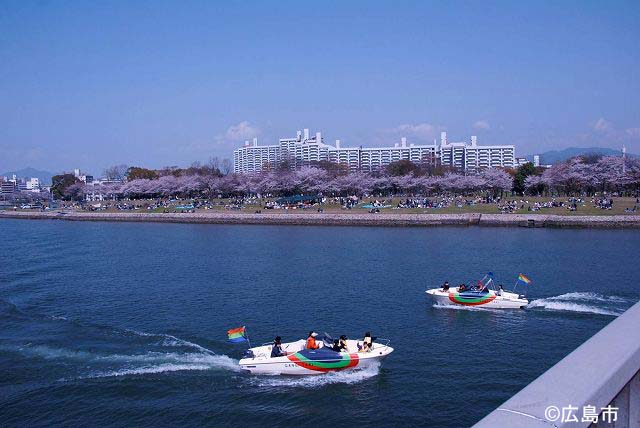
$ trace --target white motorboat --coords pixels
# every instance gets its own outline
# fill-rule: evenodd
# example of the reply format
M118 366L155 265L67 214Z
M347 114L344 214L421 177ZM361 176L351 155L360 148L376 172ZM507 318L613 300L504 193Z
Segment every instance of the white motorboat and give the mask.
M502 309L516 309L523 308L528 305L529 301L523 296L517 293L510 291L506 291L501 288L495 289L492 278L487 275L474 286L470 286L461 291L459 287L442 288L443 287L426 290L426 293L430 295L437 304L444 305L457 305L471 307L476 307Z
M374 342L371 350L364 352L359 349L362 345L362 341L354 340L347 340L347 351L339 352L332 350L330 345L331 340L318 341L321 348L315 349L305 349L306 341L302 340L282 344L282 349L288 354L284 356L271 357L273 344L267 344L249 349L239 363L241 368L255 374L282 375L315 375L335 371L365 368L378 363L393 351L388 340L382 340L386 343Z

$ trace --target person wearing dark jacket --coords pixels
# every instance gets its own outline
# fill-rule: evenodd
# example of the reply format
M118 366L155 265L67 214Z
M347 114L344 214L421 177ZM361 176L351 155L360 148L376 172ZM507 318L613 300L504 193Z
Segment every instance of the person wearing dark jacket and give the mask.
M274 340L271 352L271 358L282 357L280 356L285 356L289 353L283 350L280 336L276 336Z
M341 351L348 352L347 345L347 339L346 335L341 335L339 339L339 344Z

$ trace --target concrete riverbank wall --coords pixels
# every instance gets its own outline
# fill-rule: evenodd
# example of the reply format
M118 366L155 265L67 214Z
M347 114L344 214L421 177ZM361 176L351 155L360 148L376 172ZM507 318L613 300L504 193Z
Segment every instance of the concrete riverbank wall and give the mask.
M619 216L569 216L536 214L417 214L323 213L295 212L261 213L213 212L175 213L120 212L116 213L94 212L58 211L39 212L29 211L0 211L0 218L64 220L69 221L109 221L226 224L287 225L365 226L400 227L467 226L575 228L613 228L617 229L640 228L640 216L631 215Z

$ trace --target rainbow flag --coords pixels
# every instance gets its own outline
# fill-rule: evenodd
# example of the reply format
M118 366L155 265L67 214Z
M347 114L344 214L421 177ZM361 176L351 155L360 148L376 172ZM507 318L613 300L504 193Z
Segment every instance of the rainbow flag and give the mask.
M248 340L247 339L245 333L245 326L237 328L228 330L228 338L229 342L236 343L240 343Z
M531 280L523 274L521 272L518 277L518 280L526 284L530 284L531 282Z

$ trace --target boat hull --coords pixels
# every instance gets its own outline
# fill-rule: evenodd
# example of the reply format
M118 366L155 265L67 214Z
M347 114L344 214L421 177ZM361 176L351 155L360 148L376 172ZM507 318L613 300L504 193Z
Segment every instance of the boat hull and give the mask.
M458 293L457 288L452 288L448 291L444 291L440 288L427 290L426 292L438 305L447 305L501 309L518 309L523 308L528 305L528 300L521 298L516 293L504 292L499 296L492 290L487 293L466 298L464 294Z

